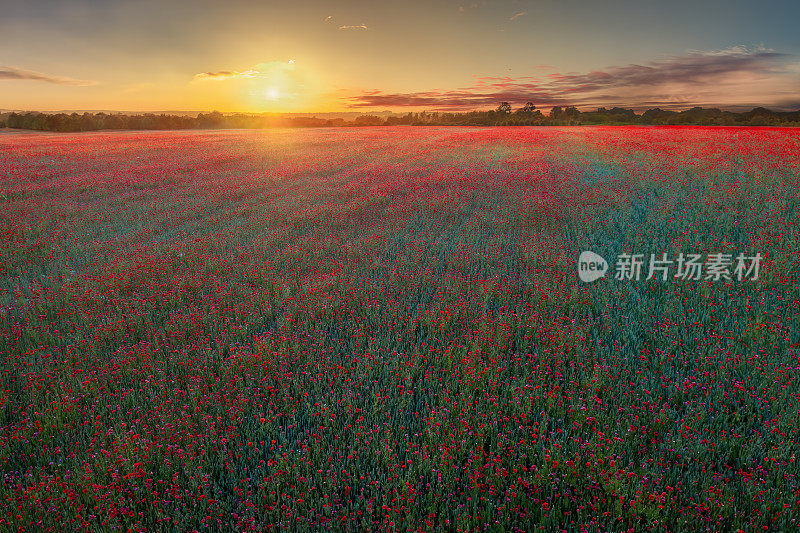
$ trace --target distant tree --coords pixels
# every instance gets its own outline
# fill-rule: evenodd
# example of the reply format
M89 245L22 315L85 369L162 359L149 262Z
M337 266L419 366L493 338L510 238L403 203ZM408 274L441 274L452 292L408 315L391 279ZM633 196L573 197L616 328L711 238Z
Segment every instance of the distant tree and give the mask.
M46 115L45 120L45 125L44 129L51 131L70 131L69 124L69 116L64 113L60 113L52 115Z
M402 116L390 116L386 118L385 125L409 125L413 124L414 118L413 114L410 112Z
M356 118L353 125L360 126L376 126L383 125L384 121L380 117L373 115L363 115Z
M98 129L98 126L93 115L89 113L85 113L78 119L79 129L82 131L89 131Z
M615 107L607 111L608 114L614 116L615 119L619 121L635 121L637 116L633 109L628 109L619 107Z
M201 128L218 128L223 127L224 123L224 116L219 111L214 111L208 114L198 114L197 119L198 126ZM159 124L162 121L158 120Z
M318 127L326 125L326 121L324 119L320 119L316 117L293 117L289 122L291 127Z
M27 113L26 117L30 122L30 128L37 130L46 130L46 115L39 113Z
M407 125L458 125L467 126L621 124L641 124L668 125L687 124L708 125L771 126L775 125L800 126L800 111L780 112L759 107L746 112L724 111L720 109L698 107L678 112L659 109L649 109L640 115L633 110L617 107L611 109L599 108L595 111L580 112L575 106L564 108L555 105L547 118L530 102L512 114L507 102L503 102L496 110L455 113L433 112L408 113L402 116L387 116L363 115L352 121L341 119L322 119L314 117L292 117L277 115L222 114L218 112L199 114L195 117L175 115L85 113L81 115L59 113L49 114L34 112L0 114L0 122L11 128L54 131L84 131L108 129L159 129L168 130L177 129L226 127L239 128L289 127Z
M7 127L12 128L22 128L24 127L21 115L13 112L7 117L6 123Z
M122 115L116 114L106 116L105 124L105 128L110 129L125 129L125 123Z

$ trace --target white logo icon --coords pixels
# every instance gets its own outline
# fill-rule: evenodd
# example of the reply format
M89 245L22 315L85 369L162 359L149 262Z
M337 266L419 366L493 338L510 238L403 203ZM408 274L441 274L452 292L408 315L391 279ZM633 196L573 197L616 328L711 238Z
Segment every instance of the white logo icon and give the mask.
M588 251L583 251L578 258L578 272L580 280L584 282L589 283L606 276L605 275L608 270L608 264L604 258L594 252Z

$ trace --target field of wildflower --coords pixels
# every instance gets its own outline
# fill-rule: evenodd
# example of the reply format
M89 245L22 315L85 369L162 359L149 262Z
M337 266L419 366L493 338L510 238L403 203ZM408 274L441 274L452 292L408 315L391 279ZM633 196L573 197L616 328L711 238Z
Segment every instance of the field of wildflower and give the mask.
M768 128L637 127L465 128L370 128L0 135L0 531L797 531L800 527L800 385L800 130ZM646 279L647 257L683 254L763 255L757 278ZM609 274L589 284L578 279L577 259L587 249L609 260ZM621 254L644 254L642 279L616 279L613 262Z

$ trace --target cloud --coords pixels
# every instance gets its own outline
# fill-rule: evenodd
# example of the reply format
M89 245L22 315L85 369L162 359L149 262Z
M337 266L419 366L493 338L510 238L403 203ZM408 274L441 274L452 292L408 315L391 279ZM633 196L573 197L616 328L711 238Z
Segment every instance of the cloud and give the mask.
M0 65L0 80L17 80L40 81L53 84L77 86L87 86L96 85L97 82L66 77L56 76L46 74L17 68L12 66L4 66Z
M362 24L358 25L344 25L339 27L339 30L367 30L369 29L366 25Z
M520 12L508 18L510 19L507 20L512 21L527 14L527 11L523 12Z
M226 70L202 72L197 74L193 77L193 81L224 81L244 79L268 79L280 73L284 73L294 71L297 67L296 59L290 59L287 61L273 61L260 63L246 70L240 71Z
M671 56L646 63L615 66L583 73L560 73L542 74L538 77L479 77L472 86L448 91L427 91L411 93L389 93L370 91L348 97L348 106L356 108L379 107L422 107L441 110L465 110L492 107L502 100L519 105L529 101L539 106L570 105L586 108L602 106L622 106L640 109L655 105L668 108L682 108L695 105L733 106L740 105L780 105L800 92L800 74L793 72L787 61L790 56L765 49L750 50L744 47L734 47L729 49L706 51L691 50L680 56Z
M260 72L254 69L239 72L237 71L226 71L228 70L220 71L198 73L194 76L194 80L199 81L207 80L222 81L241 78L250 78L257 77Z
M705 85L722 81L728 76L746 73L754 74L767 72L786 55L768 51L749 52L738 48L733 50L704 52L693 51L683 56L678 56L652 62L646 65L630 65L623 67L613 67L604 71L595 71L583 74L552 75L554 88L562 88L573 87L585 91L592 89L638 86L658 86L670 83Z

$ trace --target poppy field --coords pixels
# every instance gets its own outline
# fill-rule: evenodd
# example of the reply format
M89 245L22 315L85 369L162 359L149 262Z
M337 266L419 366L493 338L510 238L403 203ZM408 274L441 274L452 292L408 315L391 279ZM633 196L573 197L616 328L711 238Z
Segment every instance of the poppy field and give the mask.
M0 531L795 531L800 529L800 385L800 130L785 128L633 127L466 128L406 127L86 133L78 134L0 133ZM588 249L611 261L621 254L740 254L764 256L757 279L618 279L612 274L587 284L577 276L577 258Z

